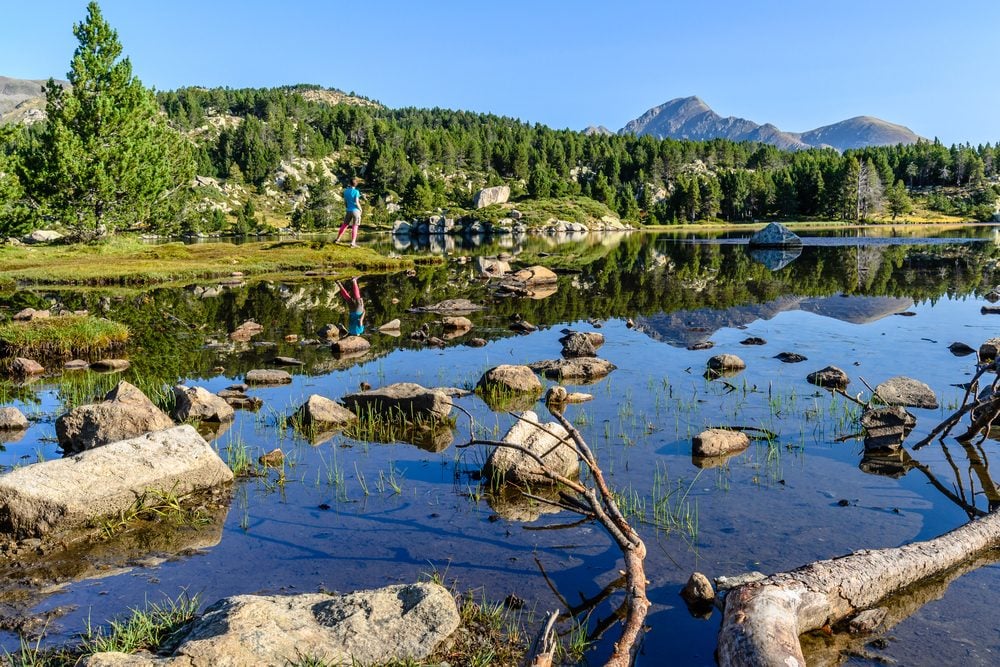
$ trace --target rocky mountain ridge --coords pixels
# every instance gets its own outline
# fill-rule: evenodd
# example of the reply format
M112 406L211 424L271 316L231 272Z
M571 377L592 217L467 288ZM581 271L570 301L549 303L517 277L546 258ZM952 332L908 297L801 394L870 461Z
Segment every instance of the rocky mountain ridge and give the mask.
M869 116L859 116L801 133L784 131L769 123L761 125L747 119L732 116L722 117L697 96L674 99L650 109L620 130L620 134L652 135L661 138L704 140L720 138L736 141L754 141L771 144L786 150L802 150L812 148L832 147L840 151L868 146L906 144L915 143L922 138L904 126Z

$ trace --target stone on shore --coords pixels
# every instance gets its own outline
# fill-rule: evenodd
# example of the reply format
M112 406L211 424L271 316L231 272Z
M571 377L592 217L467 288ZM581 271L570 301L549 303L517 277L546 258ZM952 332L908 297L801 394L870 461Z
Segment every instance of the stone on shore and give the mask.
M65 452L74 453L98 447L153 431L158 431L174 427L174 422L136 387L125 381L121 382L107 394L103 402L79 406L56 419L56 433L59 444Z
M96 519L125 511L151 490L160 490L181 496L196 491L209 489L232 480L233 474L211 446L189 424L105 445L71 457L51 460L22 467L0 476L0 529L21 537L37 537L86 525Z

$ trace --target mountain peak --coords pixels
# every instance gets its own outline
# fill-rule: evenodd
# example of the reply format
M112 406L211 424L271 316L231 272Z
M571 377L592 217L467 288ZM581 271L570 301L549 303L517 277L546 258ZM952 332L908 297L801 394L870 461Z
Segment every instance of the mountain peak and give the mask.
M801 133L785 132L770 123L760 124L738 117L722 117L697 96L675 98L650 109L638 118L626 124L619 133L650 134L659 138L702 140L721 138L737 141L755 141L775 145L783 149L801 150L813 147L833 147L841 151L871 145L889 145L914 143L921 138L907 128L872 116L857 116L837 123Z

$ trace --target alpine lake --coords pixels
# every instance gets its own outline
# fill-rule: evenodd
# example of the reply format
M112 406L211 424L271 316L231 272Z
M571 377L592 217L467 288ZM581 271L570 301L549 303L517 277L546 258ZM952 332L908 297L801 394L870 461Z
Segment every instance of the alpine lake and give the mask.
M948 230L803 232L802 252L749 251L745 234L625 233L556 238L373 240L380 252L444 254L445 262L401 274L361 276L371 350L359 357L337 358L328 343L310 342L324 324L347 323L347 313L331 277L235 280L141 290L22 288L0 299L4 319L26 307L88 311L130 326L132 341L116 355L132 361L124 373L56 372L24 385L0 384L0 404L16 406L30 418L31 426L0 446L2 469L62 456L55 437L55 418L72 407L98 398L124 378L161 400L175 383L224 390L255 368L273 368L276 355L297 358L292 384L248 389L263 405L204 435L230 463L282 448L285 463L239 479L198 523L145 522L84 548L29 556L29 564L5 565L0 590L2 648L15 651L22 630L50 645L69 641L89 623L99 624L149 602L197 594L204 605L240 593L344 592L436 577L458 592L507 605L530 634L548 610L560 609L563 641L588 639L582 663L598 664L618 637L623 578L620 551L600 525L514 493L496 493L479 473L489 452L484 446L460 447L474 436L499 439L516 420L506 409L532 409L548 422L544 401L490 406L475 392L456 398L455 425L413 444L393 434L298 433L286 420L312 393L335 399L360 388L402 382L469 389L493 366L560 358L562 330L599 331L607 340L597 353L618 368L595 384L565 386L594 398L565 412L589 444L645 545L650 611L638 664L712 665L721 613L692 615L678 594L694 570L712 577L758 571L768 574L861 549L889 547L937 536L996 506L1000 497L989 463L1000 456L995 439L963 445L951 437L884 461L865 456L857 403L807 382L806 375L832 364L848 372L848 393L866 400L875 384L900 374L928 384L938 397L938 409L910 409L918 421L906 444L918 442L960 405L977 358L951 353L951 342L978 346L997 334L1000 318L981 311L1000 279L1000 235L991 225ZM907 591L887 603L895 625L877 637L814 636L804 639L814 664L996 664L1000 659L1000 624L990 592L1000 589L999 553L979 558L976 568ZM509 253L515 267L545 264L560 274L557 288L534 298L503 296L477 272L475 256ZM472 330L435 348L409 336L423 325L441 337L440 315L410 310L455 298L468 298L485 309L463 314L474 322ZM727 459L693 459L691 437L711 426L759 428L748 449ZM722 352L740 356L747 369L730 377L705 376L707 359ZM232 342L227 334L251 318L265 328L248 342ZM379 333L376 327L398 317L400 336ZM527 335L510 330L515 319L539 326ZM805 362L785 363L775 357L785 351L805 356ZM487 339L483 348L466 345L473 336Z

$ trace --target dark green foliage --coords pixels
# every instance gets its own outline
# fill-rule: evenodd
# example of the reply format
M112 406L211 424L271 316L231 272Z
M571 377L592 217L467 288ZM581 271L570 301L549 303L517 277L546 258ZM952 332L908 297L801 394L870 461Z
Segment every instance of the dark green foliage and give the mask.
M309 187L309 192L304 206L294 211L292 217L292 224L295 229L306 231L311 231L330 227L336 216L334 209L336 203L333 196L333 186L329 178L322 173L316 182Z
M96 2L89 3L86 21L73 27L78 43L68 76L71 87L68 91L50 80L45 88L47 120L39 138L28 145L17 172L29 198L42 206L46 214L57 219L82 238L93 238L107 232L136 225L157 223L166 199L194 175L190 144L166 125L153 95L133 74L130 61L122 56L122 47L115 32L105 21Z

